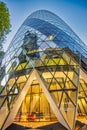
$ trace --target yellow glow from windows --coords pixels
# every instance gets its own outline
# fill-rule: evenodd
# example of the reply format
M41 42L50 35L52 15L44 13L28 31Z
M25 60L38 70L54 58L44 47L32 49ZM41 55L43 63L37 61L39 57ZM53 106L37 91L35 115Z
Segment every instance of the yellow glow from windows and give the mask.
M51 35L47 38L50 40L53 40L54 37Z

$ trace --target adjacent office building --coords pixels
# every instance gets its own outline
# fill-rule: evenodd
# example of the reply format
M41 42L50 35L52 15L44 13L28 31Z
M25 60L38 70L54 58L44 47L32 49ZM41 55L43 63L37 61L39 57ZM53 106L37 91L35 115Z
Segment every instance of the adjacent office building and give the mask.
M15 121L18 122L30 122L28 123L35 122L44 122L59 121L63 126L69 130L74 130L76 120L77 116L82 116L87 117L87 47L81 40L63 20L53 13L46 10L38 10L30 15L24 22L21 26L17 32L8 48L6 53L2 61L2 64L0 70L0 128L3 130L7 128L11 124Z

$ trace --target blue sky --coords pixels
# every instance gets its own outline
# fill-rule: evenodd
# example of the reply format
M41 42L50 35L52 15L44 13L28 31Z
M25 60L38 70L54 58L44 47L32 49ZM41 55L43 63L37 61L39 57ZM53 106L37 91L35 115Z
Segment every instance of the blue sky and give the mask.
M51 11L56 14L66 22L74 31L82 40L87 46L87 0L0 0L4 2L5 2L8 8L10 13L11 25L12 25L11 30L12 30L9 34L6 41L4 47L6 51L7 47L11 41L18 29L21 25L25 19L26 18L33 12L40 9L45 9Z

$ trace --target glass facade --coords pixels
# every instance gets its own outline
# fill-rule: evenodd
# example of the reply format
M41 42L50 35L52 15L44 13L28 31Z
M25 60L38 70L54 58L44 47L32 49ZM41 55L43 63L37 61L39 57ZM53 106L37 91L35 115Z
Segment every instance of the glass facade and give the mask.
M3 130L7 127L14 121L19 122L46 121L57 121L57 120L69 130L74 130L77 110L78 110L78 115L87 115L87 109L86 111L87 104L86 91L87 83L81 75L80 77L80 68L87 69L83 66L87 64L86 62L87 56L87 48L77 35L72 31L68 25L57 16L49 11L43 10L39 10L30 15L24 22L16 34L8 48L1 65L0 72L0 86L1 84L0 91L0 128Z

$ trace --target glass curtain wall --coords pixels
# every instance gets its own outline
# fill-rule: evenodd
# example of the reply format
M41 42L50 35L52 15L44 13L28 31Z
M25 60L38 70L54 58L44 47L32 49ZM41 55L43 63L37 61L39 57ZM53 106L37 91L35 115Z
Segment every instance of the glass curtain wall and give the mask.
M6 66L5 73L6 73L2 80L1 84L2 86L0 102L0 106L4 112L4 117L2 120L3 124L5 122L10 113L10 111L13 106L18 95L25 85L32 70L35 68L38 72L41 78L45 83L48 90L61 113L66 121L71 123L72 124L75 118L76 111L77 97L78 90L79 74L79 63L76 62L68 52L63 49L61 49L54 44L49 37L47 38L39 33L35 33L28 31L27 31L24 36L22 40L23 43L22 43L21 47L15 49L13 45L12 48L15 51L11 51L11 54L8 50L7 56L9 56L7 61L4 61ZM34 82L33 80L31 87L26 96L15 118L15 121L48 121L57 120L55 115L50 106L50 105L45 96L42 89L37 80L35 80ZM71 111L74 114L70 115ZM15 55L10 55L13 54ZM3 109L6 108L5 110Z

